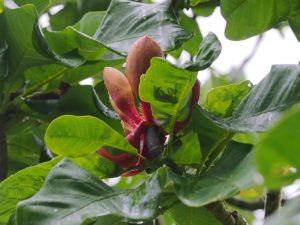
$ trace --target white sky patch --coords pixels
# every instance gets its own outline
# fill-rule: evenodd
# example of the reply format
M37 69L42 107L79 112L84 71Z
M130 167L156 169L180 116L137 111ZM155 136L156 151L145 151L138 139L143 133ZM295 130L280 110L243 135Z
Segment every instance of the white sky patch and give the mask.
M273 29L264 33L264 37L260 44L256 54L245 68L246 77L256 84L269 72L272 65L275 64L297 64L300 60L300 44L289 27L283 28L284 39L277 30ZM241 41L231 41L226 38L224 34L226 23L220 12L220 8L216 8L213 14L209 17L198 17L197 19L203 36L207 35L210 31L215 33L218 37L222 44L222 52L218 59L214 62L212 66L222 73L230 71L232 67L238 67L243 60L250 54L257 40L258 36Z

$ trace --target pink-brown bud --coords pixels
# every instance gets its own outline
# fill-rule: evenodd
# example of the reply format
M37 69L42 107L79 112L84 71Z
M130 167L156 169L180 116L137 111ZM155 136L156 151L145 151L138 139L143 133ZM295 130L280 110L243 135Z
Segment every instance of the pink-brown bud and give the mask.
M139 97L139 91L140 75L145 74L150 65L150 62L151 58L156 57L162 57L165 55L164 54L158 43L149 37L147 36L143 36L136 41L131 48L128 54L126 62L126 75L128 80L135 95L135 96Z
M125 76L119 71L113 68L109 67L105 67L103 73L104 83L109 94L112 106L119 115L121 119L125 122L129 124L134 128L141 122L141 118L138 113L136 109L134 104L134 100L131 88Z

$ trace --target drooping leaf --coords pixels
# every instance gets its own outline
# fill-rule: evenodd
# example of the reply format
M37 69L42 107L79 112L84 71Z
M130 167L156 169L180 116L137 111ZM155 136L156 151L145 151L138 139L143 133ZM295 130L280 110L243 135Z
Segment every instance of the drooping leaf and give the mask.
M65 160L50 172L45 184L40 192L30 199L19 203L16 216L19 225L27 225L29 221L33 224L37 225L42 224L54 225L58 224L71 225L79 225L84 224L89 221L93 221L98 217L113 215L118 217L122 217L135 220L148 220L154 217L159 212L160 197L162 185L158 181L158 174L155 174L153 177L133 191L126 189L117 189L110 187L86 171ZM35 207L37 204L44 207Z
M285 206L280 209L280 214L276 214L267 219L265 224L268 225L298 225L300 222L300 197L298 197L288 202Z
M126 54L131 46L137 39L145 35L147 35L156 40L164 51L169 51L180 47L183 42L191 38L191 35L185 31L179 26L175 16L169 4L163 3L162 4L156 3L149 4L136 2L127 0L112 0L112 1L106 15L103 20L101 26L97 31L94 36L99 41L115 51Z
M257 166L259 170L264 177L266 183L269 187L274 188L280 187L291 183L296 179L300 177L299 141L300 123L300 112L298 108L297 110L288 113L264 136L258 144L255 149Z
M200 164L202 158L200 145L197 134L192 131L191 131L176 140L173 145L173 149L174 153L173 152L172 158L177 164L182 165L193 165Z
M234 110L230 126L236 128L240 126L238 130L247 132L252 131L263 131L274 122L280 112L295 104L300 101L300 65L273 65L268 75L257 85L253 88L239 106Z
M0 224L6 224L11 216L14 212L19 201L26 199L32 196L39 191L43 184L49 171L63 158L58 157L48 162L24 169L13 175L8 178L1 183L0 184L0 200L1 204L0 209Z
M203 40L201 43L200 47L195 59L191 62L187 63L183 65L183 68L192 71L198 71L203 70L211 66L212 63L217 59L221 52L222 47L220 42L217 37L214 33L210 32Z
M190 206L201 206L214 201L234 196L242 190L252 187L257 184L255 172L249 151L250 145L234 144L228 150L211 172L201 177L189 175L180 176L174 173L168 167L162 167L157 171L136 189L116 189L108 186L91 174L67 160L64 160L51 171L41 191L31 198L21 202L18 206L16 216L18 225L28 224L28 221L35 225L44 224L65 224L80 225L94 220L99 217L112 215L138 221L148 220L152 219L158 215L164 207L168 207L178 201L177 197L169 191L174 190L181 201ZM44 207L36 207L36 205L42 206Z
M207 95L207 99L205 104L204 105L205 108L209 111L220 117L230 117L232 113L239 104L247 94L248 94L252 87L252 85L250 81L244 81L237 84L232 84L224 86L221 86L210 90Z
M245 39L250 37L264 32L268 30L280 22L291 19L291 24L295 31L297 37L299 38L299 34L297 31L299 27L297 21L295 24L295 20L299 15L299 11L300 7L298 1L272 0L225 0L221 2L221 6L222 14L227 21L225 33L227 37L233 40L240 40Z
M273 65L268 75L257 85L253 88L233 112L231 118L225 119L216 116L202 109L199 109L203 115L218 126L226 130L234 132L253 132L264 131L270 127L279 117L283 111L300 101L300 94L299 90L300 84L300 65Z
M193 86L196 80L196 73L177 68L165 60L158 58L153 58L151 61L151 65L146 74L140 78L140 98L146 102L150 102L155 117L164 127L169 132L176 121L183 121L186 119L189 112L189 107L191 92Z
M174 220L176 225L221 225L221 222L216 219L208 210L203 207L189 207L181 203L182 204L177 204L173 207L167 212Z
M106 146L111 147L130 154L135 155L137 154L137 150L132 147L125 139L122 135L117 132L110 127L104 122L94 117L88 116L76 116L66 115L55 119L50 124L46 132L45 139L47 145L51 151L60 155L71 157L78 157L87 155L97 150L102 147Z

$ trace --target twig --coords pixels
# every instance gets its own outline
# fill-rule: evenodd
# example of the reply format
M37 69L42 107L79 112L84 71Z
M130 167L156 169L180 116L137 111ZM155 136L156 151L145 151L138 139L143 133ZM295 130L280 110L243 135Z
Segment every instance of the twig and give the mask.
M249 225L242 215L241 215L236 211L231 211L233 212L228 211L224 203L225 202L218 201L220 202L215 202L210 204L204 207L207 209L224 225Z
M5 123L5 118L3 114L0 114L0 182L4 180L7 176L8 168L8 163L7 146L6 140Z
M281 190L276 190L274 191L268 191L266 195L265 204L265 218L269 216L275 212L276 210L280 208L281 204Z
M249 202L238 199L233 198L231 199L226 200L226 202L233 206L240 208L240 209L249 210L254 211L252 210L264 209L264 201L260 199L261 200L252 201L254 202Z

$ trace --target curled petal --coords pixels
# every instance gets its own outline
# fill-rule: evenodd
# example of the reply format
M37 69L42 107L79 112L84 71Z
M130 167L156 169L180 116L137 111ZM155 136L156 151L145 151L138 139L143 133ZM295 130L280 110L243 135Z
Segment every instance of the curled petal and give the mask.
M133 45L129 51L126 62L126 75L128 80L135 95L135 96L139 97L139 91L140 75L145 74L150 65L150 62L151 58L156 57L163 57L164 55L162 50L160 47L157 42L156 42L151 38L147 36L142 36L144 37L139 38Z
M134 100L131 88L125 76L119 71L113 68L109 67L105 67L103 73L104 83L108 91L110 99L112 106L119 115L122 120L134 128L139 124L142 120L137 111L134 104Z

